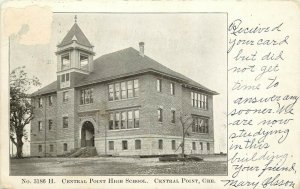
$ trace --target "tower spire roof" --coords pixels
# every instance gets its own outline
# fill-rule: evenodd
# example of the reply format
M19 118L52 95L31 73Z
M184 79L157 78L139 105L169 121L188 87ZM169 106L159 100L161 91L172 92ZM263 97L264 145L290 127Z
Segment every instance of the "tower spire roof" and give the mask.
M85 35L80 28L77 23L77 17L75 14L74 20L75 18L75 22L74 24L70 30L67 34L63 39L62 42L57 46L60 47L70 44L76 39L77 43L88 47L93 47Z

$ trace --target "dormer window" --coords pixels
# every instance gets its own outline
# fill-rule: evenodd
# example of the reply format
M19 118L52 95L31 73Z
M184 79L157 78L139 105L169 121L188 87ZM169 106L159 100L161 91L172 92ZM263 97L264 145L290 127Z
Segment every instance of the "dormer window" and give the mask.
M80 68L82 69L86 69L87 71L88 67L88 56L84 54L80 54Z
M66 55L62 55L61 60L62 66L62 70L64 70L70 68L70 58L69 54L64 54Z

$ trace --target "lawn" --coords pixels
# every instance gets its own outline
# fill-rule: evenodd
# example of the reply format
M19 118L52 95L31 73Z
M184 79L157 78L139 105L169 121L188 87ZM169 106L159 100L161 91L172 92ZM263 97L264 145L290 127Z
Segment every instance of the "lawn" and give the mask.
M94 157L92 158L35 158L11 159L10 165L10 175L18 176L22 175L33 176L37 175L41 176L45 175L62 176L71 176L80 175L84 176L101 175L171 175L175 174L180 175L227 175L227 166L226 157L208 158L207 160L200 162L159 162L157 158L144 158L122 157Z

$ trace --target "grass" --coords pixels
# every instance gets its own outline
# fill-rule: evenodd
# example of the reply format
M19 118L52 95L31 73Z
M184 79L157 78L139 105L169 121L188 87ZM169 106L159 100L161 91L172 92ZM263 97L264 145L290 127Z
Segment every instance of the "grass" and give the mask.
M99 175L172 175L176 174L181 175L227 175L227 162L223 160L217 159L214 161L190 162L159 162L157 158L144 158L122 157L95 157L93 158L36 158L12 159L10 163L10 175L17 176L25 175L30 176L34 176L38 175L41 176L45 175L62 176L69 176L82 175L86 176Z

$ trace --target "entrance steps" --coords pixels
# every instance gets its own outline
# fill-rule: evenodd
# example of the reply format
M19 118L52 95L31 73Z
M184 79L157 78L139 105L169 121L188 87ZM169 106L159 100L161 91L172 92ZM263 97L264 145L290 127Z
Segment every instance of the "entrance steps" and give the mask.
M95 147L83 147L81 148L80 148L76 150L75 150L66 157L91 157L99 155L97 153L97 151Z

